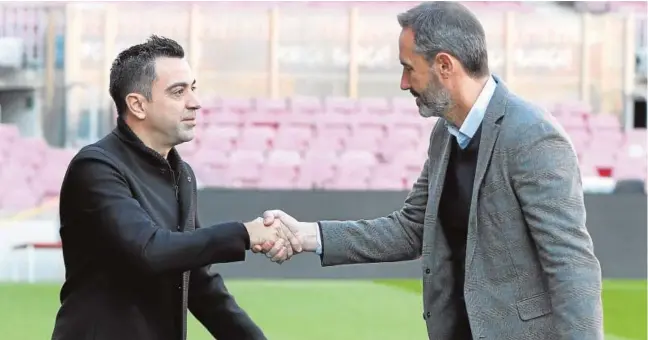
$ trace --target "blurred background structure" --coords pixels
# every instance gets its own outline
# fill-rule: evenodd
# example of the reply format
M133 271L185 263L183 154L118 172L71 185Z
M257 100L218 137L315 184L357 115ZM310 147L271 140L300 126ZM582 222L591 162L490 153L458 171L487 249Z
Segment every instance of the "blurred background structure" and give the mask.
M108 133L115 126L115 109L108 92L109 67L119 51L156 33L182 43L197 79L203 106L196 140L179 146L182 155L194 167L201 185L201 218L205 222L253 217L268 208L281 208L302 219L379 217L398 208L424 163L430 130L437 121L420 117L410 93L399 90L398 33L397 15L417 2L150 2L4 3L0 3L0 281L55 281L41 285L15 283L0 285L0 330L9 329L9 340L43 339L49 335L57 303L58 284L63 275L58 239L57 197L65 170L76 150ZM567 130L578 153L585 186L589 225L606 279L606 329L612 339L646 339L646 176L648 159L646 141L647 6L645 1L567 2L465 2L481 19L487 34L491 70L524 98L544 105ZM288 311L310 328L310 339L412 339L425 337L417 294L420 269L418 262L321 270L316 258L305 255L277 268L254 256L244 264L218 266L230 278L267 278L262 281L232 282L235 293L276 339L297 339L305 334L290 334L253 299L258 286L281 293L300 291ZM362 282L350 283L272 281L268 278L358 278ZM305 300L322 308L311 320L297 312ZM324 313L345 326L337 330L320 321ZM368 279L399 277L377 285ZM205 338L200 328L193 328L197 340ZM355 305L340 313L341 307L350 303Z

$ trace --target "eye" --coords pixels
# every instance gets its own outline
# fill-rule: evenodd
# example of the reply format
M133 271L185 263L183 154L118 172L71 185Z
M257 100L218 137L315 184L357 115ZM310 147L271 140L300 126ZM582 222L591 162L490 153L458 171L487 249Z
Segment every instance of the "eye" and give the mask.
M194 86L191 88L194 93L197 89L197 88L198 87Z
M182 88L179 89L174 92L174 95L182 95L184 93L184 89Z

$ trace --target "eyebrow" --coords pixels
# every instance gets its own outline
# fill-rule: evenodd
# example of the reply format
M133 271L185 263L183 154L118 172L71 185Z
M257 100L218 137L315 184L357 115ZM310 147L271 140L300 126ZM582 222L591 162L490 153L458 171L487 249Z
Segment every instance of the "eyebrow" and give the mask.
M168 86L165 91L169 91L174 88L179 87L187 87L189 84L186 82L177 82ZM195 78L191 84L191 86L194 86L196 83L196 81Z

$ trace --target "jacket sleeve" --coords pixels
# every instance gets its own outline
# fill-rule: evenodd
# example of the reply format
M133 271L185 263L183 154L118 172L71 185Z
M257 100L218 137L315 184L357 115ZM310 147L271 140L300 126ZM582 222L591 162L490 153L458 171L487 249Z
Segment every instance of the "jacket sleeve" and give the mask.
M210 265L191 271L190 281L188 307L190 311L196 318L216 339L225 340L259 340L266 339L262 331L242 308L238 305L233 296L229 293L221 275L215 272L209 273ZM198 223L196 218L196 228L199 228Z
M127 181L113 162L107 157L96 151L82 151L85 155L76 157L69 166L61 191L61 214L62 228L92 228L81 232L92 235L89 242L98 242L95 246L127 263L152 273L188 271L209 264L242 261L249 246L249 235L241 222L229 222L189 232L176 232L157 226L132 194Z
M567 137L549 124L544 122L533 126L520 134L528 137L528 141L518 146L509 161L512 183L532 238L536 244L540 262L547 279L553 312L557 321L556 325L562 339L603 339L601 290L602 286L601 267L594 253L592 240L586 228L586 214L579 168L576 155Z
M428 195L428 183L429 159L425 162L422 172L405 200L403 207L387 216L369 220L347 221L319 221L322 249L321 260L322 266L329 266L362 263L391 262L413 260L421 255L423 231Z

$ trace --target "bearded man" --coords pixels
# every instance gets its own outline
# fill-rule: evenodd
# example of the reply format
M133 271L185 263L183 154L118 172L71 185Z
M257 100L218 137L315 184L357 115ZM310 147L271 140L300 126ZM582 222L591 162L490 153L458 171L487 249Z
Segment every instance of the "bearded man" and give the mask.
M423 117L441 117L430 136L427 160L419 177L401 209L387 216L370 220L301 222L280 210L265 211L265 223L269 226L278 219L293 232L305 250L320 254L322 266L414 260L421 256L423 283L423 315L430 340L494 339L557 340L603 340L601 290L601 271L586 224L584 199L577 157L566 133L545 111L511 92L502 80L490 73L484 29L476 17L465 6L450 2L422 3L397 17L402 29L399 40L399 56L403 69L400 87L412 93ZM275 247L256 246L253 250L275 257L284 252L279 244Z

